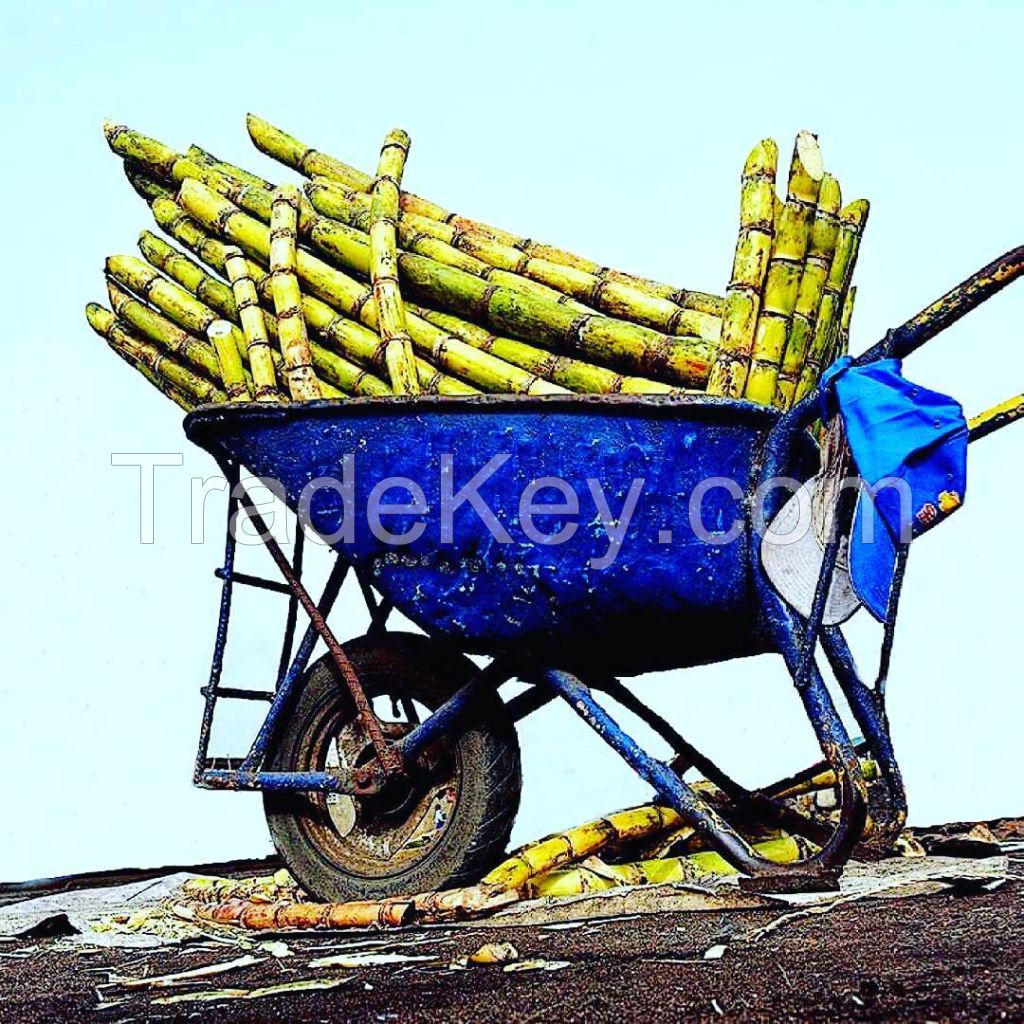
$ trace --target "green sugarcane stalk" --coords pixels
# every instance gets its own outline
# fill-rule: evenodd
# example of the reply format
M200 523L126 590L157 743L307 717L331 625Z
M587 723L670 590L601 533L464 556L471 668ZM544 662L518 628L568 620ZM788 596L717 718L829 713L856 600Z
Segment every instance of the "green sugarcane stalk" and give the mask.
M107 277L107 289L112 309L117 317L144 338L150 340L203 372L215 382L220 380L219 367L215 351L206 341L188 332L136 299L126 291L114 279Z
M468 380L487 391L539 394L566 393L564 389L468 345L415 316L408 316L407 323L414 344L445 370ZM258 259L267 259L269 233L265 225L244 213L229 201L198 181L189 178L182 185L180 198L185 209L207 228L220 233ZM308 288L337 310L375 330L378 324L372 290L304 250L298 253L298 274Z
M308 324L328 343L339 351L332 351L310 339L315 369L325 380L349 393L381 396L391 394L390 387L358 363L375 368L382 367L383 348L378 335L346 319L318 299L303 294L303 311ZM225 317L238 317L231 290L156 236L144 231L139 244L153 264L162 268L192 292L205 296L205 301ZM225 273L228 246L206 234L176 203L158 200L153 206L154 217L164 230L194 252L217 273ZM477 389L444 374L422 360L418 360L417 370L421 384L428 393L455 394L477 394ZM245 268L257 287L265 306L272 306L270 276L265 268L247 259ZM276 317L264 311L267 332L272 339L279 337ZM320 380L326 397L334 397L338 394ZM272 351L276 369L281 362L279 352Z
M106 268L108 276L156 306L169 319L186 330L201 337L205 335L210 324L223 317L178 284L163 277L144 262L133 256L112 256L107 259ZM244 358L245 346L244 336L237 326L233 325L236 337L236 343ZM323 387L325 397L342 397L342 392L331 386Z
M279 340L285 363L285 376L292 399L296 401L316 400L322 396L314 368L301 303L301 295L296 274L297 226L299 204L297 190L294 186L281 185L273 195L270 233L269 256L275 312L278 318Z
M483 318L499 331L587 355L596 361L642 375L677 383L700 386L706 378L715 347L702 339L668 336L642 326L594 314L578 316L570 309L489 283L414 253L399 253L399 266L403 277L424 300L424 304L452 310L469 319ZM310 244L340 264L365 275L369 266L369 247L364 233L311 213L305 218ZM233 204L197 180L187 179L181 187L180 200L198 219L217 229L216 218L244 218L251 224L238 230L249 231L262 225L238 211ZM312 257L305 263L311 276L321 276L326 266ZM337 282L341 292L363 291L356 281ZM242 189L241 196L252 197L253 189ZM416 330L410 325L413 342L417 342Z
M618 374L612 370L566 356L562 356L518 340L501 337L448 313L432 310L410 303L407 308L421 318L475 347L577 393L589 393L678 394L684 390L660 382Z
M835 250L839 224L838 215L842 206L840 184L834 177L826 173L822 180L807 254L792 319L790 330L779 373L774 404L787 410L792 404L798 380L814 330L823 293Z
M825 361L834 350L836 333L841 317L842 309L856 262L860 242L870 209L867 200L856 200L841 210L835 251L824 289L814 334L797 387L794 401L798 402L814 389L822 371L828 365Z
M243 367L241 354L236 341L237 332L232 324L224 320L215 320L207 330L207 336L216 351L222 383L229 400L235 402L252 400Z
M127 325L108 310L96 303L89 303L86 307L87 320L96 333L105 338L110 346L134 362L141 363L155 375L165 380L188 400L196 404L217 404L226 402L227 396L216 385L175 361L159 348L133 334Z
M527 255L576 269L610 282L626 284L652 296L669 300L681 307L718 315L722 312L722 299L704 293L680 289L645 278L610 269L557 247L522 238L487 224L453 214L436 204L409 193L401 193L400 202L403 213L411 213L449 224L457 230L482 234L502 244L518 249ZM269 156L311 178L322 176L355 191L368 192L372 187L372 177L332 157L308 147L265 120L249 113L246 126L256 147Z
M254 396L257 401L275 401L279 399L272 350L265 319L252 279L248 272L244 255L238 247L229 247L224 254L225 271L231 283L235 314L240 321L246 341L249 362L252 368L254 387Z
M150 232L142 232L138 242L148 261L166 273L210 308L216 315L238 321L239 317L233 294L228 286L214 278L187 257ZM321 377L322 397L337 398L344 394L387 395L391 390L379 379L335 352L310 341L314 365ZM159 201L169 207L170 216L195 227L193 234L188 232L185 224L167 221L165 229L176 238L179 234L196 246L197 251L208 264L220 273L226 273L226 245L199 233L198 228L176 204L168 201ZM276 341L278 335L277 319L264 311L264 320L268 335ZM283 360L277 351L269 349L276 374L283 366ZM265 271L246 262L247 272L266 276ZM266 298L271 305L268 276Z
M762 290L773 244L776 199L775 184L778 149L774 140L765 139L755 146L746 160L741 181L740 226L731 278L725 298L720 345L706 385L709 394L740 398L744 393L761 301Z
M811 132L801 132L797 136L791 161L786 200L780 209L775 231L772 254L767 269L749 369L743 397L757 403L771 405L774 400L778 375L803 272L824 169L816 137Z
M388 133L381 151L376 180L373 186L368 228L370 244L370 278L378 314L378 327L380 336L385 345L385 360L392 389L397 394L419 394L411 337L408 333L405 313L398 281L396 228L399 188L411 141L405 132L396 129Z
M194 403L178 390L165 378L157 374L126 351L117 347L113 344L109 344L111 351L147 379L150 383L187 413L192 411L197 407Z
M164 183L153 177L147 168L126 159L121 163L125 176L136 193L148 204L158 198L173 198L173 190L168 187Z
M586 354L648 377L657 377L663 363L670 382L700 384L707 372L714 347L693 338L680 339L687 344L676 344L665 336L635 324L595 315L589 319L565 319L573 311L559 308L556 299L525 307L503 288L495 291L489 309L494 315L494 325L510 334L522 333L531 341L535 319L554 307L560 318L556 327L547 332L552 343L568 347L577 346ZM138 161L147 160L156 173L168 173L184 183L201 181L238 202L262 220L267 220L269 196L264 188L240 186L227 176L206 168L195 174L196 162L182 157L161 143L123 128L108 134L115 151ZM299 209L299 227L316 247L365 275L369 270L369 244L365 233L319 216L308 203ZM468 313L492 287L481 279L470 285L470 275L452 278L441 264L431 261L419 271L438 268L433 274L427 273L426 299L445 306L444 291L454 285L457 294L470 295ZM410 260L423 259L412 253L399 254L399 265L405 273ZM430 338L431 352L436 350L437 337ZM508 327L501 326L506 316Z
M720 316L685 308L668 299L656 296L631 284L532 256L474 230L463 230L416 214L404 213L398 223L398 238L404 249L427 256L493 282L566 304L582 313L599 309L617 318L632 320L672 334L693 335L717 341L720 333ZM365 231L369 221L367 196L318 177L305 186L306 195L317 212Z
M198 164L205 166L220 173L238 180L243 184L249 184L271 193L277 188L274 184L238 166L225 161L192 143L186 154L187 158Z

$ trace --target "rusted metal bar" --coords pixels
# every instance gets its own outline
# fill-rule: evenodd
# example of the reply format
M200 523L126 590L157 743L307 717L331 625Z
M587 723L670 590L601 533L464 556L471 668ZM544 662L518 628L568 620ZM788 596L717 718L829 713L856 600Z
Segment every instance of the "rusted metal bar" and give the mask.
M401 757L386 740L352 663L306 589L295 575L288 559L269 531L260 513L246 492L242 490L239 501L256 528L263 542L285 580L324 642L351 696L361 725L385 774L400 774L404 769Z

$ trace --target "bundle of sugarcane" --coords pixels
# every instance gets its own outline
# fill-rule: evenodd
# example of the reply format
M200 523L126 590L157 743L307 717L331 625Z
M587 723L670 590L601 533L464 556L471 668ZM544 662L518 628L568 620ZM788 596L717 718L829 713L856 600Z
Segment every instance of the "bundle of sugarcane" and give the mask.
M784 200L775 193L777 146L765 139L750 153L742 178L739 233L732 275L724 297L676 287L624 272L454 213L401 188L410 139L398 129L387 135L375 176L364 173L249 115L248 131L257 149L307 178L303 192L290 183L276 185L192 145L184 154L122 125L105 125L106 140L162 230L192 256L145 231L139 242L145 260L117 255L106 262L113 311L90 306L89 321L114 349L184 408L217 401L301 401L357 395L515 393L534 395L577 393L677 394L695 390L786 408L809 391L848 337L852 273L868 206L861 200L842 208L838 181L824 171L817 139L805 131L796 139Z

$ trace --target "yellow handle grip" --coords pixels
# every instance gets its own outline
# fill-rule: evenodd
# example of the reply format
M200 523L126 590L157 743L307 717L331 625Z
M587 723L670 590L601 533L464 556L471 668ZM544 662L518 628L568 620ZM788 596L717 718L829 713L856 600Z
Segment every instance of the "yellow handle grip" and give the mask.
M968 421L969 433L969 440L973 441L985 436L1024 417L1024 394L1008 399L973 417Z

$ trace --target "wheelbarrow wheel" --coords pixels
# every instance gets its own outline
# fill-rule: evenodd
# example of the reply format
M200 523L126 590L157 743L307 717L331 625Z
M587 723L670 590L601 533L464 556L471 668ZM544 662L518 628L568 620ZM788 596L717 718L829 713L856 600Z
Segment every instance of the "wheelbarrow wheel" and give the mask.
M410 782L367 798L317 793L264 793L264 809L275 848L302 887L321 900L340 901L417 893L475 882L499 859L506 847L519 804L521 785L520 753L514 726L504 714L502 701L495 692L482 698L460 733L431 752L429 768L411 773ZM450 651L425 636L389 632L378 638L361 637L344 645L387 737L398 737L440 705L478 670L468 658ZM284 728L269 765L272 770L315 771L356 765L370 757L370 748L360 728L350 696L338 678L329 655L310 667L295 711Z

